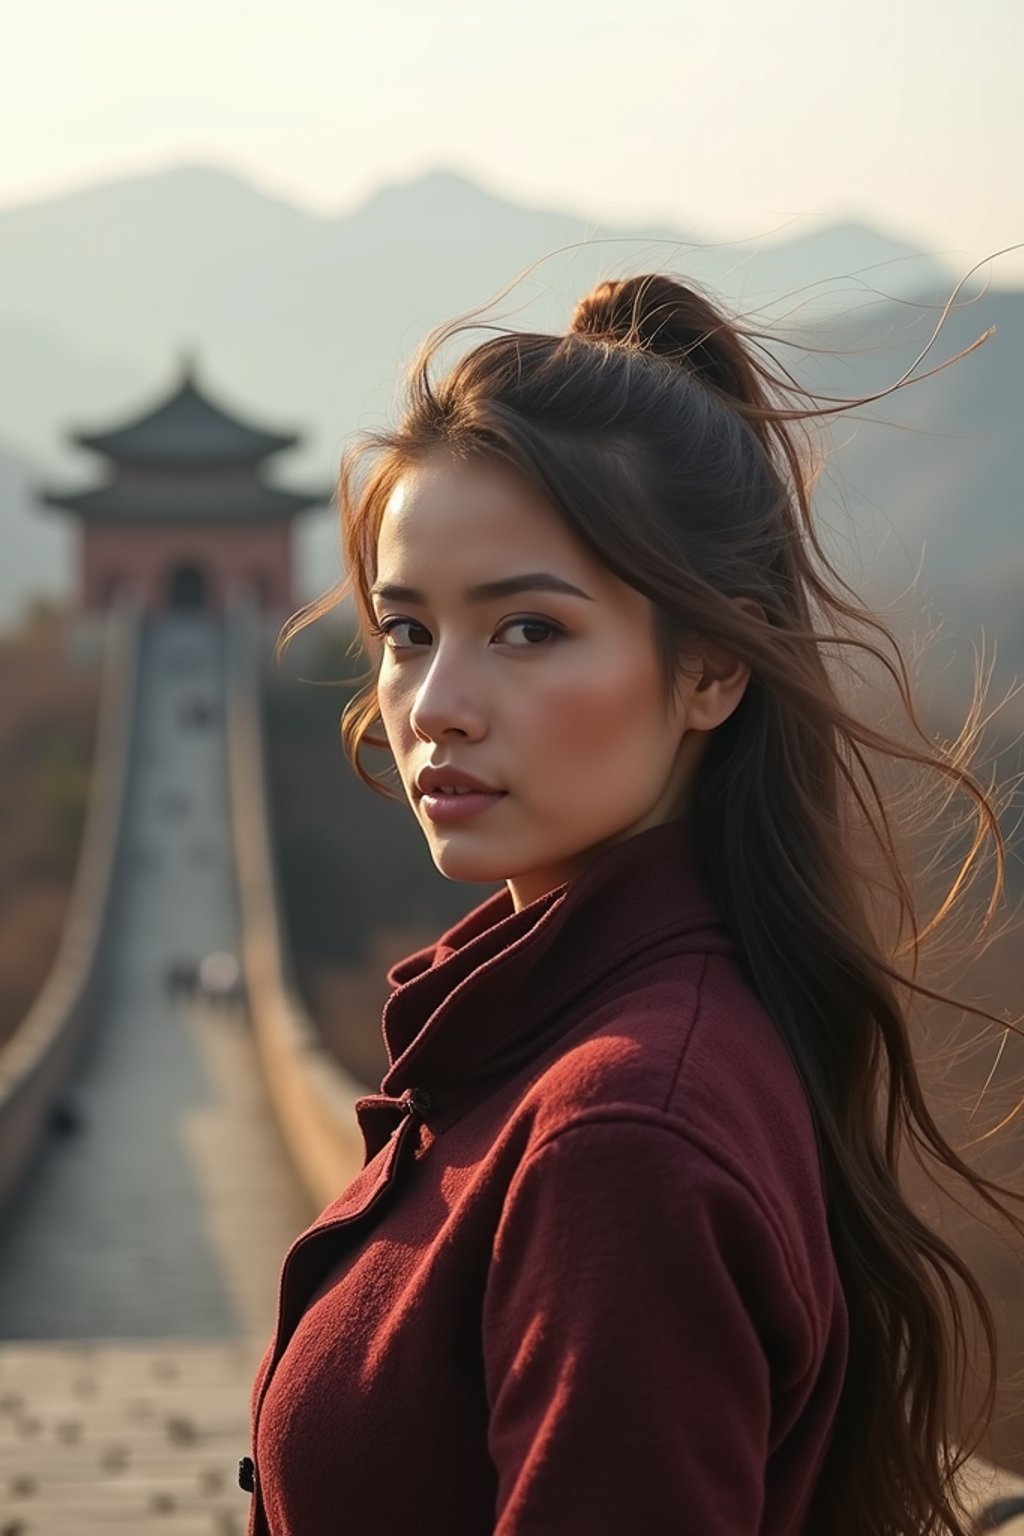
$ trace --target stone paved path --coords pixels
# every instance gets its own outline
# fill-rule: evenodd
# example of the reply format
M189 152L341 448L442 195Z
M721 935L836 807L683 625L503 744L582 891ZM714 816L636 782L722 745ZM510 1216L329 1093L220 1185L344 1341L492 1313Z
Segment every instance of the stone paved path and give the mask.
M248 1496L238 1488L235 1473L238 1456L247 1450L244 1402L252 1372L251 1354L238 1344L148 1342L103 1344L6 1344L0 1351L0 1531L5 1536L126 1536L158 1531L168 1536L241 1536L248 1513Z
M238 917L231 859L224 735L221 636L208 619L181 617L151 625L144 640L140 715L129 795L127 852L114 913L118 938L105 1013L68 1099L81 1119L79 1130L51 1141L0 1231L0 1536L86 1536L95 1531L220 1536L243 1530L249 1500L235 1482L237 1458L248 1450L248 1392L253 1370L271 1328L280 1260L290 1241L314 1214L292 1173L274 1126L243 1010L176 1000L164 986L168 963L238 948ZM213 707L209 724L189 726L178 714L187 694L200 695Z

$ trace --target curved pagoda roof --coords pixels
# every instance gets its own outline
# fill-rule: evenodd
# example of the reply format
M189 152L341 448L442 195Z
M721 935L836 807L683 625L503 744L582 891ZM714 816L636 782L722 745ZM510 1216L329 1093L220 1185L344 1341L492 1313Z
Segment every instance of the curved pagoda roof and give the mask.
M146 412L123 425L104 432L73 432L71 437L77 443L126 465L145 465L253 463L299 442L298 434L270 433L245 422L218 406L196 385L192 355L184 356L181 377L173 392Z
M310 508L327 504L333 494L329 486L306 493L291 491L257 482L235 486L188 485L169 480L164 484L147 485L144 490L118 482L81 492L61 492L43 488L40 496L44 504L73 512L87 521L142 523L152 522L205 523L220 521L261 522L290 517Z

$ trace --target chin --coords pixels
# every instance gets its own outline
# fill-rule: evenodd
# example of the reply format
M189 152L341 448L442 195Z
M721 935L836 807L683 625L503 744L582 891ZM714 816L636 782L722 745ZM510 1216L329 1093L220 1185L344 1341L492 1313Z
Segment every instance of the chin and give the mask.
M472 883L503 883L506 878L506 864L496 862L493 856L488 857L483 851L459 850L448 846L440 848L432 846L431 853L435 866L442 875L453 881Z

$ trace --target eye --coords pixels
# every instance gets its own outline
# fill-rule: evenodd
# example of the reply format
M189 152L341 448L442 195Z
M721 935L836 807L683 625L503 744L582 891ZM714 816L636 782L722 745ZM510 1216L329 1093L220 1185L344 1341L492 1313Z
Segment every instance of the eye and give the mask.
M529 617L506 620L499 628L498 633L510 628L520 627L525 630L546 631L546 638L540 642L528 641L524 644L513 645L512 649L541 649L557 640L564 632L560 627L546 620ZM384 639L388 649L398 651L424 647L395 645L389 642L387 637L400 627L405 625L428 634L425 626L411 619L395 617L369 625L371 633Z
M541 619L528 618L513 619L506 622L500 629L521 627L525 630L546 631L546 638L538 643L529 642L525 645L513 647L521 649L541 649L546 645L554 643L564 632L559 627Z
M424 628L411 619L394 619L370 624L369 629L371 633L379 637L386 639L396 629L402 625L410 625L414 628ZM388 649L402 649L408 647L396 647L389 644Z

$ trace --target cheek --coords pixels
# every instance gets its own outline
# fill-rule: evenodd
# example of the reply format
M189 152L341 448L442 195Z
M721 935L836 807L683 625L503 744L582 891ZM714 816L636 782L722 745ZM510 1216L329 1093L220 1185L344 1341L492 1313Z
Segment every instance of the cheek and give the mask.
M398 745L408 727L408 721L412 700L406 697L394 681L388 681L386 672L382 671L377 680L376 697L378 708L386 735L393 746Z
M621 653L603 655L601 665L591 666L547 689L538 700L533 723L545 757L555 761L587 762L592 778L596 764L607 760L619 763L634 756L649 757L652 737L662 735L660 699L657 680L645 658L642 662Z

